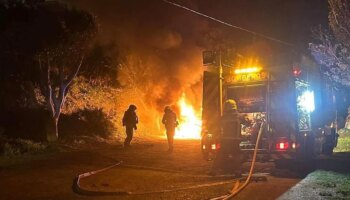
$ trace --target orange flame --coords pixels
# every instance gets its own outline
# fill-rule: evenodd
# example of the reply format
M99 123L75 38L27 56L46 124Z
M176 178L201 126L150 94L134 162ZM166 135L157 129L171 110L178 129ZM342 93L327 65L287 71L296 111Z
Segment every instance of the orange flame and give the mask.
M188 104L188 102L186 102L185 94L184 93L180 99L179 98L178 105L180 109L179 124L177 128L176 127L175 138L178 139L200 139L201 137L201 123L202 125L200 118L196 112L195 111L192 105Z

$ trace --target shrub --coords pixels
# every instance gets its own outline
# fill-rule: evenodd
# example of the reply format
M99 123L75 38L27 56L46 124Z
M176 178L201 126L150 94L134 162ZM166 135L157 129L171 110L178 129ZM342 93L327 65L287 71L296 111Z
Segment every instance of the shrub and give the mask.
M339 135L337 147L333 150L336 152L349 152L350 150L350 130L343 128L345 129L340 129L338 132Z
M115 132L115 128L113 124L107 117L101 109L90 110L86 109L81 111L74 113L70 115L63 115L59 126L60 130L62 136L83 136L81 135L90 136L98 136L106 138L110 136Z
M7 157L10 157L15 156L20 154L20 152L18 148L16 148L8 143L5 143L3 147L2 154L3 155Z
M350 129L342 128L344 129L341 129L338 131L339 137L350 137Z
M43 152L47 151L49 149L47 144L45 144L38 142L34 142L30 140L18 139L9 139L2 135L0 135L0 155L6 156L7 157L11 157L20 155L25 154L31 154Z

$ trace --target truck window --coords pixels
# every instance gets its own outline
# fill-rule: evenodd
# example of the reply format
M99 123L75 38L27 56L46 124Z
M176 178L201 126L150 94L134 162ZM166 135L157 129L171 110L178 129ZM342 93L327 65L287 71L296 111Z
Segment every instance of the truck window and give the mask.
M231 86L227 87L226 94L226 99L233 99L237 102L238 110L241 113L263 112L265 112L266 108L265 104L266 94L266 89L265 85L251 85L247 86Z

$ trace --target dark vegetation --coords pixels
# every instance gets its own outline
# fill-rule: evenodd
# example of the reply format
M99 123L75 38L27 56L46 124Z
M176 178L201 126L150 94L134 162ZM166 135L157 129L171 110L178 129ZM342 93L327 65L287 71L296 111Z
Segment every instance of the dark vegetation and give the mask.
M104 46L97 44L94 40L98 27L95 17L88 12L69 7L58 2L32 1L22 1L10 0L0 2L0 120L0 154L18 154L33 151L32 147L36 149L46 149L42 144L29 141L56 141L58 138L77 135L83 135L109 137L115 130L114 125L101 107L93 106L96 102L91 102L75 94L74 98L70 97L71 89L84 93L82 86L93 88L100 87L116 89L119 85L116 78L116 68L112 66L112 62ZM70 102L70 108L66 104L66 100ZM77 77L82 81L76 82ZM102 99L106 100L102 94Z
M329 8L329 12L328 16L329 22L329 27L327 28L322 27L313 31L315 42L310 44L310 48L311 52L320 65L322 65L322 69L327 76L336 84L343 86L350 87L350 72L349 67L350 61L349 57L350 53L350 25L349 21L350 15L350 5L349 1L345 0L328 0Z
M318 196L321 199L348 199L348 197L350 193L350 177L348 173L340 173L332 171L318 170L307 176L302 186L307 191L311 189L313 190L316 197L315 198Z
M103 110L90 110L87 109L74 113L70 115L63 115L61 120L60 131L63 137L66 136L78 135L83 136L100 136L106 138L113 132L115 128L114 125L102 111ZM79 129L79 132L75 131Z

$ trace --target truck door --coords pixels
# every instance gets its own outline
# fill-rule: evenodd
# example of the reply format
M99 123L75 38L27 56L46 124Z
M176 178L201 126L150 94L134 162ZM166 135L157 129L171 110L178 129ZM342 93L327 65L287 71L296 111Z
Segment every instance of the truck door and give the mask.
M217 74L211 72L205 71L204 70L203 81L203 87L202 110L202 135L208 134L209 133L214 135L218 135L220 132L220 109L219 82L219 78Z

